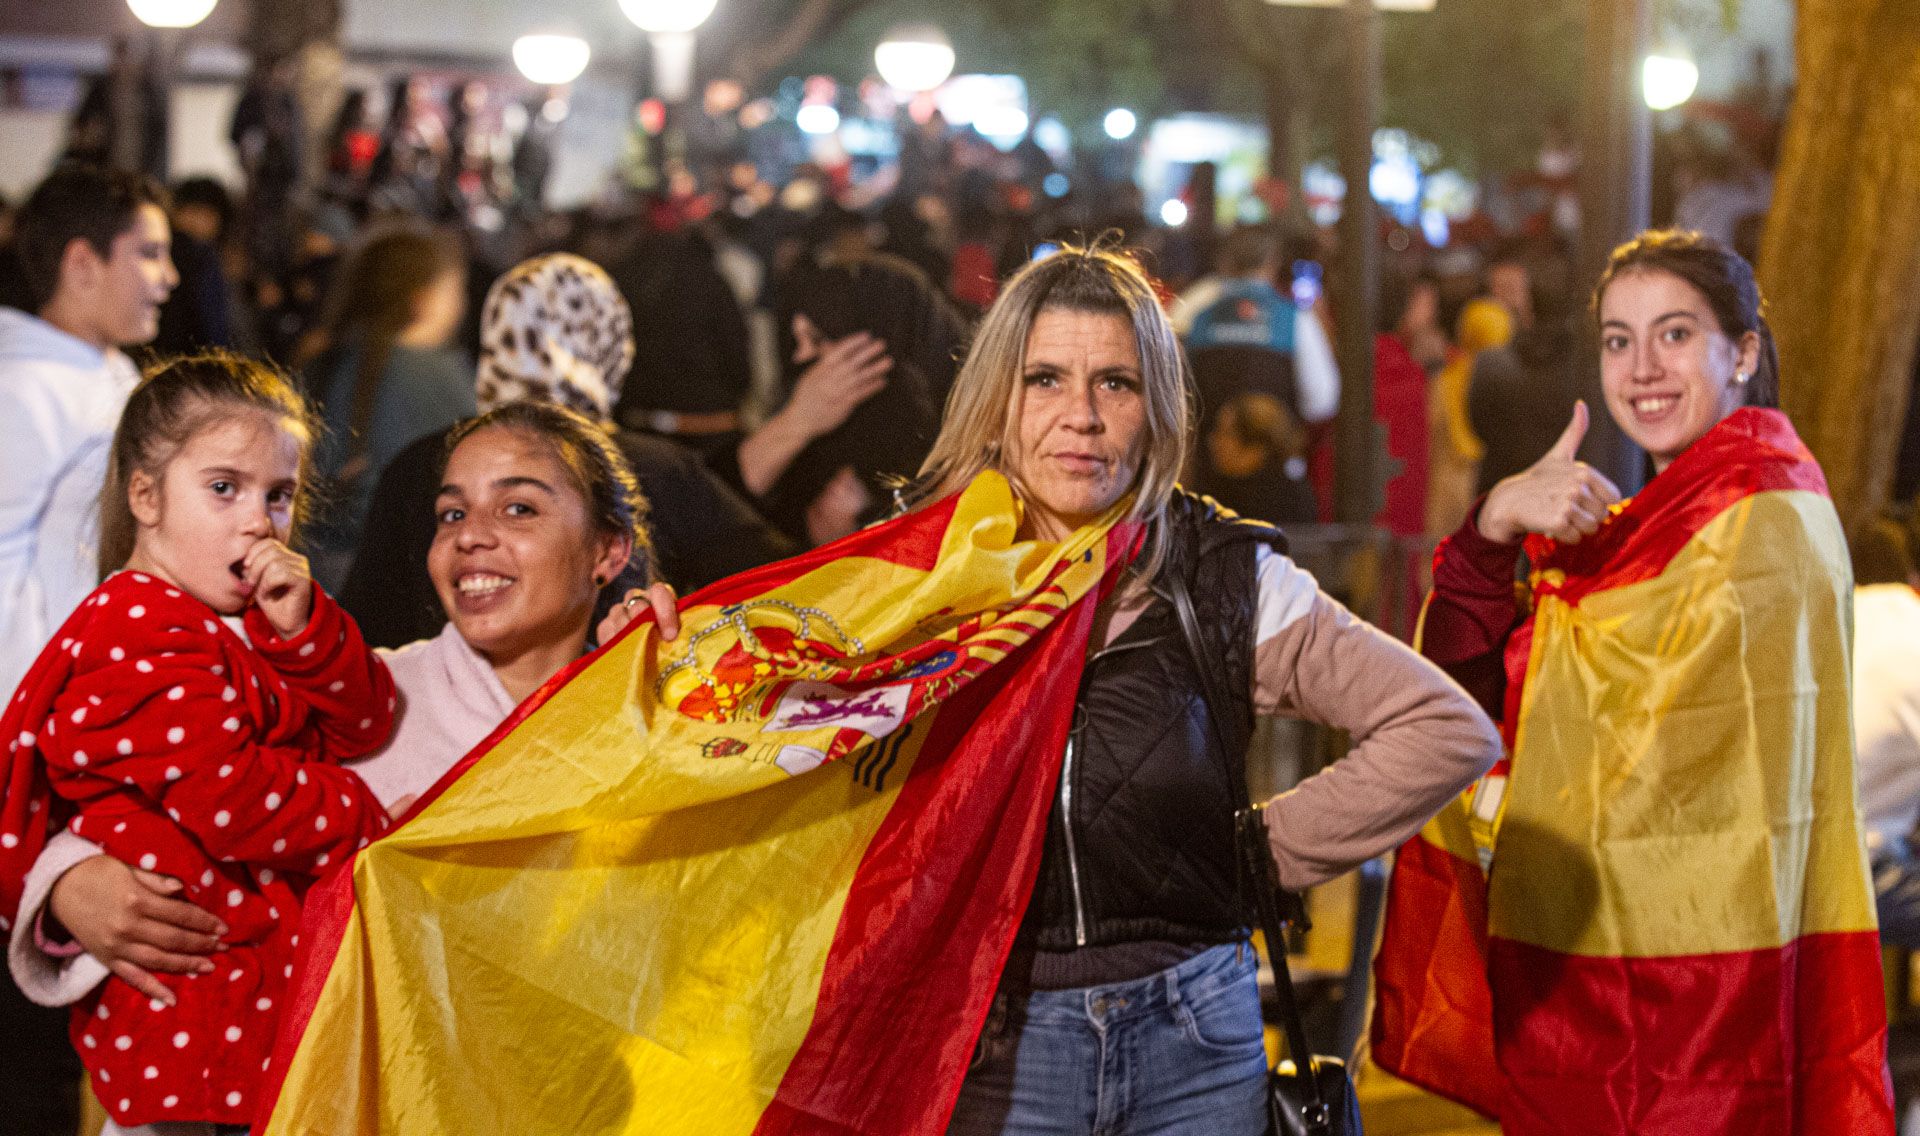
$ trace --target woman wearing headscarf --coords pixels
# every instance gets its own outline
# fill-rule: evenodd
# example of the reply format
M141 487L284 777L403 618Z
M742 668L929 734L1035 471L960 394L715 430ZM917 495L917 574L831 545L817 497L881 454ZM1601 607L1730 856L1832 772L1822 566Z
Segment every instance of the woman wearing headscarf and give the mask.
M592 261L559 253L533 258L512 269L493 286L483 308L476 396L481 414L523 401L558 404L607 425L634 354L631 312L611 278ZM688 450L658 436L615 428L614 437L647 498L658 577L685 592L785 555L791 546ZM445 431L419 439L392 460L374 492L366 530L381 537L364 543L339 597L374 646L395 646L435 635L447 618L423 566L436 529L433 502L447 454Z

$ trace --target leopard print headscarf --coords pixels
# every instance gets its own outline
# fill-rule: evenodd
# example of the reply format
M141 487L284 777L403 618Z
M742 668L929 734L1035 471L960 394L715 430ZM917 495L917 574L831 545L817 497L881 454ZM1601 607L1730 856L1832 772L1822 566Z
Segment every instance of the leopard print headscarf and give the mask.
M635 354L631 310L608 274L596 264L571 254L537 256L514 267L492 286L483 308L476 394L480 413L514 402L534 400L553 402L603 422L609 418Z

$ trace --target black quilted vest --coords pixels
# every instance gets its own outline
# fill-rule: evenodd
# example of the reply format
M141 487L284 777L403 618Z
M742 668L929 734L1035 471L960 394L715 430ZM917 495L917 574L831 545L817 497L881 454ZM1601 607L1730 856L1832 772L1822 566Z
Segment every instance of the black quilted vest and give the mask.
M1208 714L1203 688L1164 583L1131 628L1088 660L1077 700L1070 747L1056 791L1036 887L1019 935L1020 943L1049 951L1132 942L1224 943L1244 936L1246 923L1236 893L1231 814L1247 802L1244 760L1252 729L1251 672L1256 601L1255 543L1285 548L1284 537L1273 527L1218 512L1212 501L1182 492L1170 511L1171 550L1161 576L1178 571L1186 578L1206 648L1213 654L1233 703ZM1229 734L1223 747L1214 745L1215 721Z

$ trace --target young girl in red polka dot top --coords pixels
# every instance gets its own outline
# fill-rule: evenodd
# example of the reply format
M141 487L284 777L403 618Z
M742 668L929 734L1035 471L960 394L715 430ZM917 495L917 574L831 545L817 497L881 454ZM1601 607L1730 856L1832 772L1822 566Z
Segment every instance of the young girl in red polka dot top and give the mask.
M264 367L225 354L169 362L135 390L118 427L102 502L102 571L112 573L48 643L0 718L0 928L16 917L24 876L53 826L62 824L124 861L183 881L186 897L225 921L225 946L198 975L160 976L173 1000L151 998L115 977L75 1008L71 1034L97 1095L120 1131L157 1124L244 1125L252 1119L296 949L301 896L315 875L343 862L387 827L389 817L359 778L336 763L375 751L389 735L396 700L391 680L348 616L309 579L306 560L286 547L311 436L306 407L285 380ZM222 620L240 616L244 635Z

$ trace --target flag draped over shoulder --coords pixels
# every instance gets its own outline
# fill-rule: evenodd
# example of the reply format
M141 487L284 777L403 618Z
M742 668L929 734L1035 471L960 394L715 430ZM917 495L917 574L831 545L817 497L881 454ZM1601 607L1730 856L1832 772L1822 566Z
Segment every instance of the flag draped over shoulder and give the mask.
M1851 583L1846 547L1819 468L1778 412L1738 410L1685 452L1592 538L1570 547L1537 538L1529 546L1533 615L1508 641L1506 733L1511 756L1400 851L1377 969L1374 1057L1387 1070L1498 1118L1508 1134L1892 1134L1878 937L1854 782L1848 677Z
M1005 479L988 472L957 497L802 557L721 582L685 601L680 638L662 644L646 621L554 681L448 775L405 824L311 893L303 933L304 963L274 1065L283 1083L264 1133L941 1133L1032 888L1095 607L1139 544L1140 525L1091 526L1060 545L1015 540L1018 509Z

